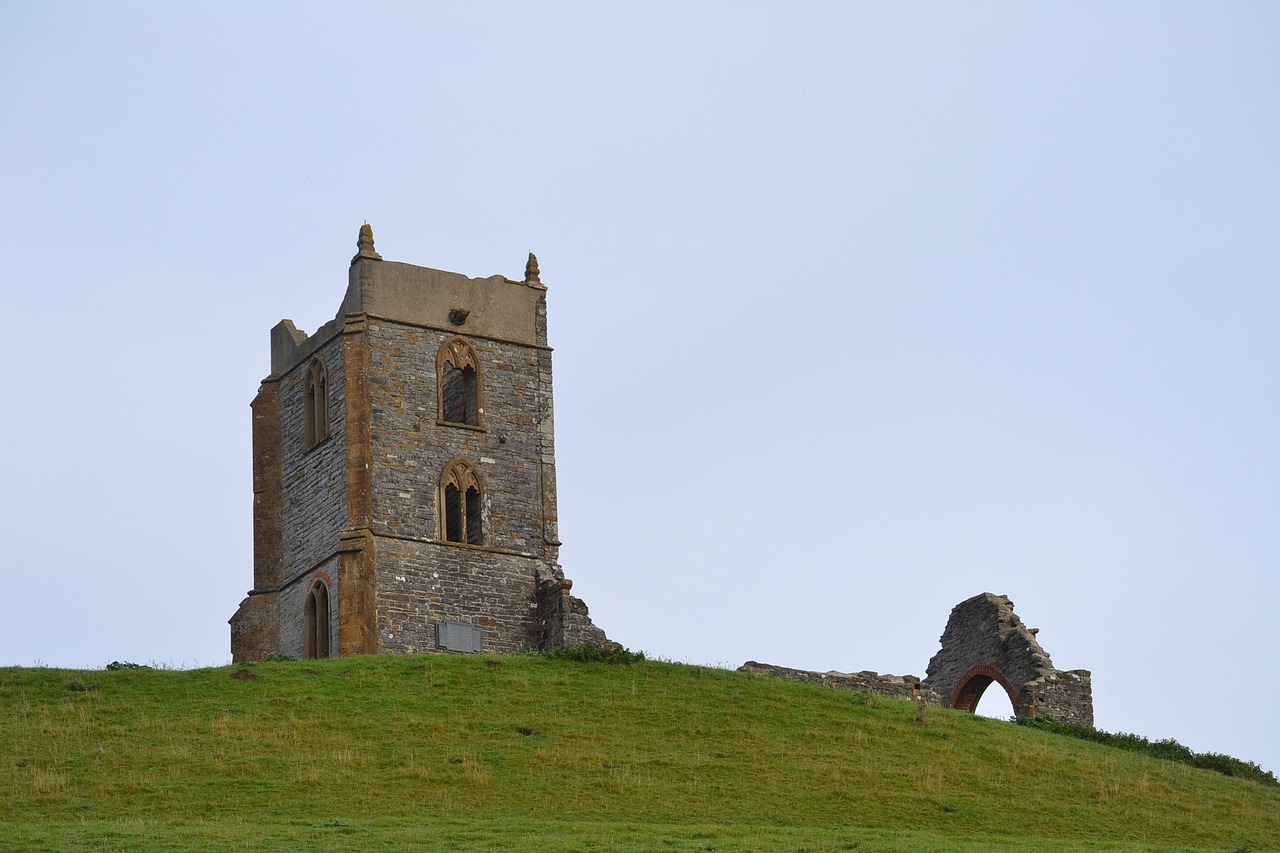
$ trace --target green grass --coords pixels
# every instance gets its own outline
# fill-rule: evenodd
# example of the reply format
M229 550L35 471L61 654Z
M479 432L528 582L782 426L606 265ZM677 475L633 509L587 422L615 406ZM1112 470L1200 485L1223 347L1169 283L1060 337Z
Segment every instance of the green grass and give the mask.
M1017 724L1052 732L1162 759L1178 761L1188 765L1254 781L1269 786L1280 787L1280 780L1271 772L1265 770L1255 763L1218 753L1197 753L1173 739L1151 740L1133 733L1114 733L1083 725L1064 723L1045 717L1024 716L1014 720Z
M745 850L972 851L1280 851L1280 789L993 720L929 707L922 720L914 704L720 670L645 661L625 666L538 657L386 656L322 661L266 662L245 669L257 678L236 678L240 666L177 672L125 668L87 673L49 669L0 669L0 850L513 850Z

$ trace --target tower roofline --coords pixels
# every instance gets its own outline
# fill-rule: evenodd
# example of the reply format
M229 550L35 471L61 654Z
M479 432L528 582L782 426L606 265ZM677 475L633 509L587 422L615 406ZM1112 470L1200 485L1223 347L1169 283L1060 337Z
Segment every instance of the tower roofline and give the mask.
M458 273L383 259L375 250L371 226L362 225L357 243L358 252L351 261L347 291L335 317L310 336L285 319L271 330L271 376L276 377L290 370L336 334L341 332L346 315L363 314L393 322L455 331L463 335L496 339L521 344L546 347L545 328L538 322L540 302L544 300L546 288L540 280L535 259L525 269L526 281L517 281L498 275L475 279Z

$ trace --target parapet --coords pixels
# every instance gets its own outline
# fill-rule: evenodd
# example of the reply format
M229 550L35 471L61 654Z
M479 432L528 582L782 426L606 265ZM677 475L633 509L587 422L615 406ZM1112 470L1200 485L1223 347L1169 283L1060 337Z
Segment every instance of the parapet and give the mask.
M910 699L939 706L942 702L942 697L919 678L911 675L899 676L868 671L849 673L833 671L823 673L789 668L752 661L747 661L737 671L768 675L786 680L806 682L839 689L858 691L900 699Z
M356 315L447 331L455 331L476 337L546 348L545 287L541 282L536 256L530 255L522 282L497 275L481 278L410 264L383 260L374 248L372 230L367 224L361 228L357 254L352 259L347 290L336 317L309 336L286 318L271 330L271 376L278 377L309 357L315 350L343 330L346 316Z

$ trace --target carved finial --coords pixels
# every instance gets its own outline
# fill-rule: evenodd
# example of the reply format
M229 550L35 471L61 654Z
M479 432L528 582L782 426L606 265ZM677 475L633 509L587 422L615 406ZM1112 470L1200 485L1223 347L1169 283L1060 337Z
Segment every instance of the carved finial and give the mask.
M357 242L358 252L352 259L352 263L362 258L376 259L381 260L381 256L375 249L373 233L370 225L366 223L361 226Z
M540 284L540 273L538 261L534 253L530 251L526 266L524 283L529 284Z

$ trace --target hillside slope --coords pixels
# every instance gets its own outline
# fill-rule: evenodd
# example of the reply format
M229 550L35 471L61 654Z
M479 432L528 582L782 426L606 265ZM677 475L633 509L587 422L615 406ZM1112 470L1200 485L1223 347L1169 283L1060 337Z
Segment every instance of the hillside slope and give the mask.
M0 669L0 830L5 850L425 850L528 849L1073 851L1280 850L1280 790L975 716L823 688L720 670L651 662L624 667L538 657L384 656L180 671Z

